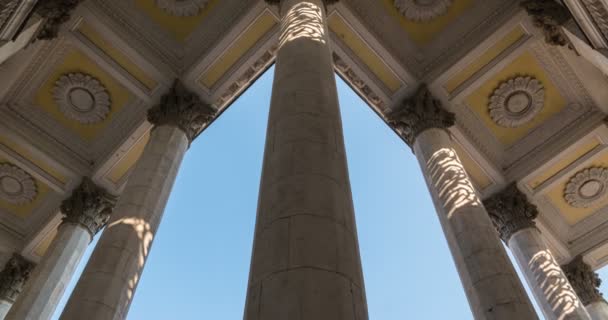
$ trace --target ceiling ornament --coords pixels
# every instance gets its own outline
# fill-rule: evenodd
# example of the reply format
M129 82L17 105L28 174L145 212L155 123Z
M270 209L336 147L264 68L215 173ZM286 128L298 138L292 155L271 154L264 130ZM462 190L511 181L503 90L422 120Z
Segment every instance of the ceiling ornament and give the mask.
M596 204L603 199L608 189L608 168L602 167L591 167L578 172L567 182L564 194L564 198L569 205L579 208L586 208Z
M202 9L206 7L209 1L210 0L156 0L156 5L170 15L179 17L194 16L198 15Z
M542 109L544 105L545 91L543 84L536 78L529 76L519 76L510 79L502 83L493 93L490 98L489 108L490 116L495 123L502 127L513 128L521 126L531 121Z
M70 73L61 76L57 81L53 90L53 96L61 111L65 116L82 124L92 124L100 122L106 119L110 111L110 107L111 103L110 96L106 88L100 81L89 75L81 73Z
M13 165L6 163L0 164L0 199L15 205L24 205L32 202L37 195L37 191L36 184L32 176L27 173L23 170Z
M409 20L417 22L427 22L432 20L447 13L448 9L452 6L454 0L395 0L394 4L398 11Z

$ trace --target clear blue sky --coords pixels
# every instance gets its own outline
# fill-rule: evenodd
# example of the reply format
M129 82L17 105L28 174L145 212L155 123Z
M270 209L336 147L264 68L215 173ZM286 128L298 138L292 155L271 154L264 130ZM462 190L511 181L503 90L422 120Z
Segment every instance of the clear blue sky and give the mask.
M273 73L271 68L209 128L194 142L183 163L129 314L130 320L235 320L242 319L251 253L259 183ZM417 162L409 149L347 85L338 78L338 90L344 125L344 130L370 316L372 320L434 319L464 320L472 317L453 262ZM608 283L608 273L605 268L600 274ZM62 303L66 300L73 286L73 281ZM83 260L78 272L85 266ZM61 305L55 318L60 314Z

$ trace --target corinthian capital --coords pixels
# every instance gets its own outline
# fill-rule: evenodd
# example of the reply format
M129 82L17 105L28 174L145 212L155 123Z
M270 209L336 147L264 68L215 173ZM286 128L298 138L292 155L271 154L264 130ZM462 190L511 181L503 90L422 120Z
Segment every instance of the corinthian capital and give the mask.
M445 110L440 101L434 98L426 85L422 84L413 97L406 99L398 109L387 116L388 123L398 132L410 147L413 147L416 137L425 130L433 128L446 129L454 125L455 121L455 115Z
M535 26L541 29L545 36L545 41L551 45L562 46L571 45L567 37L562 30L561 26L567 22L571 17L570 11L555 0L523 0L520 4L532 18Z
M583 257L580 255L573 259L570 263L562 266L562 268L568 279L584 306L594 302L603 300L602 294L600 293L599 288L601 284L601 280L589 265L584 262Z
M116 199L102 188L97 186L88 178L84 177L81 183L73 192L71 196L62 202L60 211L64 214L63 223L74 223L84 226L91 234L93 238L97 232L106 225L110 217L111 212L114 206Z
M493 223L503 241L507 242L515 232L527 228L535 228L535 223L534 219L538 216L538 211L536 206L529 202L525 194L520 191L514 182L500 192L485 200L484 204Z
M0 299L2 299L10 302L14 302L22 290L24 285L28 278L34 266L35 265L18 254L14 254L6 264L4 268L0 273Z
M60 29L61 25L69 20L72 12L83 0L38 0L35 10L45 21L40 30L37 36L38 39L44 39L46 40L56 38Z
M184 131L191 143L196 136L215 116L217 112L215 109L201 100L198 95L190 91L177 79L168 93L162 96L160 104L156 105L148 111L148 121L156 126L167 125L176 127Z

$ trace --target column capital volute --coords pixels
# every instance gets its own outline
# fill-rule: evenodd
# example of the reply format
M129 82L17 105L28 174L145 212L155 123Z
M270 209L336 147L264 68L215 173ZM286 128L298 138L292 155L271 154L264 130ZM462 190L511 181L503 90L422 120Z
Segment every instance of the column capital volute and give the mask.
M3 270L0 273L0 299L15 303L16 299L21 292L25 283L28 279L35 265L15 252L5 265Z
M61 25L70 20L72 11L84 0L39 0L33 10L44 19L44 21L39 30L36 37L37 39L48 40L56 38L60 29Z
M84 177L80 185L74 189L71 196L63 201L61 205L61 211L64 216L62 224L71 223L80 225L90 232L92 238L108 223L112 211L116 202L116 198L110 194L104 189L98 186L88 177Z
M511 183L501 191L493 195L484 201L484 205L490 217L502 240L507 243L511 236L518 231L528 228L536 228L535 220L538 215L538 211L536 206L530 202L525 194L519 190L516 183Z
M387 115L387 121L400 135L412 149L418 135L424 131L432 128L443 129L447 129L455 124L455 114L444 109L441 102L432 95L427 86L428 85L422 84L413 96L405 99L397 109L391 113Z
M578 255L570 262L562 266L562 268L574 290L582 302L585 306L591 303L604 300L599 288L601 284L601 280L598 274L594 272L592 268L584 260L582 255Z
M555 0L522 0L519 5L525 9L529 16L532 18L534 25L542 30L544 34L546 43L557 46L570 46L570 42L561 27L572 18L569 10Z
M215 116L217 112L212 106L202 101L197 94L187 89L180 80L176 80L167 93L162 96L159 104L149 109L147 116L148 121L156 126L168 125L176 127L182 130L186 135L191 143L203 129Z

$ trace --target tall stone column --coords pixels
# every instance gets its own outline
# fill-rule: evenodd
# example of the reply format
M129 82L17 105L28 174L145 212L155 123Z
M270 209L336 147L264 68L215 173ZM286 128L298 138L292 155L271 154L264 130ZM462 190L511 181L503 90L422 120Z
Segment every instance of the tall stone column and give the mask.
M438 100L434 99L424 84L411 99L405 100L400 109L388 116L388 121L412 148L418 160L424 175L449 246L475 319L537 319L535 312L478 195L464 169L453 146L453 141L446 129L454 124L454 114L445 111Z
M149 110L148 119L154 126L148 143L133 170L121 196L117 203L108 225L102 234L94 251L60 318L64 320L114 320L125 319L142 272L180 165L184 155L192 140L214 116L216 111L208 105L202 103L196 95L186 90L177 80L170 92L162 97L160 104Z
M540 231L536 228L534 219L539 215L536 206L529 202L525 194L520 191L514 182L499 193L495 194L484 202L490 216L503 241L508 244L530 287L538 304L547 320L576 319L590 319L589 315L573 288L542 237Z
M280 10L282 19L280 40L276 63L260 191L251 267L244 320L280 320L289 319L312 320L361 320L368 319L352 198L348 174L342 128L324 4L323 0L280 0Z
M33 264L18 254L13 254L12 258L7 262L0 274L0 320L4 319L6 315L21 292L25 283L26 283L34 266Z
M583 257L579 255L566 265L562 266L562 267L572 286L589 313L592 320L608 320L608 303L603 297L599 290L601 283L599 276L589 265L585 263Z
M40 263L34 270L24 289L7 315L6 319L15 320L46 320L51 318L63 294L86 250L96 233L106 225L115 202L115 198L110 195L103 189L97 186L88 178L84 177L81 184L75 189L70 197L62 202L61 211L64 216L62 224L58 228L57 234Z

